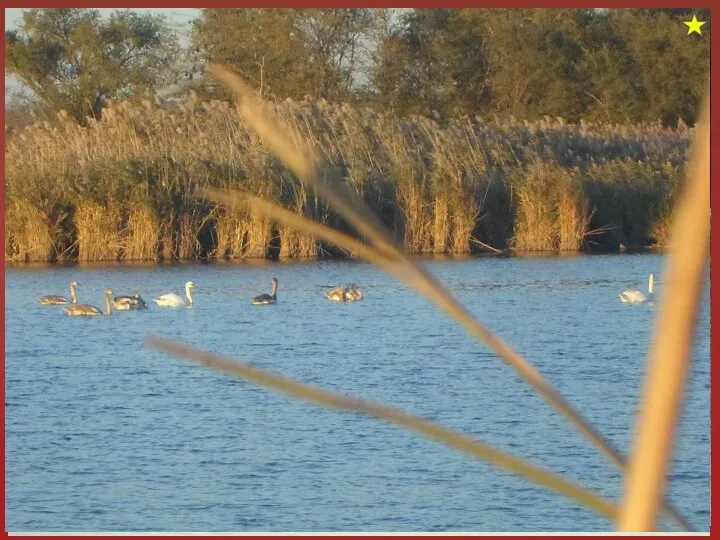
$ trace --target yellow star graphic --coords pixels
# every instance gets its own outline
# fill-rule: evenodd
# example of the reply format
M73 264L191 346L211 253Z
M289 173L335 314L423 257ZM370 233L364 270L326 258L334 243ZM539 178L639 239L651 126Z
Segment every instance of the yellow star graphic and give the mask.
M692 21L683 22L688 26L688 36L694 32L699 33L697 34L702 35L701 26L705 24L705 22L699 22L694 14Z

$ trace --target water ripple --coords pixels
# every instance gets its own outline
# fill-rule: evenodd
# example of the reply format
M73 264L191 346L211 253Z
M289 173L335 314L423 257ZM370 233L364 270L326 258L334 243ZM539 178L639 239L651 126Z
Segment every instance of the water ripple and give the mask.
M237 358L299 380L389 404L432 419L565 474L613 499L621 496L622 476L505 365L416 293L371 266L355 262L321 262L309 264L65 267L43 270L6 270L6 526L7 530L104 531L605 531L613 525L575 504L484 463L365 416L320 409L145 348L141 339L151 332ZM489 258L425 263L472 313L526 357L623 452L629 449L655 311L650 306L622 306L616 294L630 286L642 287L650 271L659 276L665 261L660 255L559 258ZM706 292L699 318L695 355L669 482L671 498L700 530L709 530L710 451L709 408L709 298ZM124 313L97 320L71 320L60 310L33 304L46 291L64 290L71 279L81 280L87 298L96 301L105 286L150 297L179 288L189 279L199 282L194 309L172 310L151 305L145 313ZM356 281L366 294L362 302L338 306L323 298L327 289ZM265 290L273 275L280 279L279 304L270 309L250 305L249 298Z

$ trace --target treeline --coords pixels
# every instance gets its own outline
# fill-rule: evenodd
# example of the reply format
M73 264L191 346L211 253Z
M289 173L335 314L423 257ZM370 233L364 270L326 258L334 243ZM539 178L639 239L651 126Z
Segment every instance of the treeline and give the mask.
M462 115L512 117L534 121L548 115L578 121L621 123L660 122L673 127L681 121L693 126L709 73L710 9L669 9L220 9L201 9L183 50L177 32L164 17L119 10L103 19L96 9L30 9L17 29L6 32L6 72L17 76L51 114L63 109L81 123L88 117L98 118L107 99L151 96L159 91L184 95L193 88L202 99L225 99L229 96L202 75L207 61L220 62L233 68L268 99L323 99L360 105L404 117L414 114L431 117L443 124ZM688 34L684 22L694 15L705 22L702 36Z
M278 115L291 126L287 137L302 137L315 147L328 166L322 171L354 191L378 215L408 252L458 254L498 250L615 250L664 244L694 127L671 131L659 125L569 124L559 118L528 121L487 122L456 120L445 126L420 116L406 121L365 108L314 101L283 101L273 105ZM162 259L343 256L315 239L241 210L228 211L196 197L198 188L217 187L247 190L335 228L347 229L342 219L302 186L252 131L243 124L233 106L223 101L200 102L194 98L181 106L169 107L125 101L106 107L102 119L81 126L62 113L56 121L33 124L6 142L5 254L7 260L155 260Z

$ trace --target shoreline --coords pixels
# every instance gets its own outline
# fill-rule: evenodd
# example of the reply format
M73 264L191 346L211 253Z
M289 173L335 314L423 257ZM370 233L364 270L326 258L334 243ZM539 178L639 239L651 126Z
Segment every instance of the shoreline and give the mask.
M324 262L337 262L367 264L372 264L360 258L322 257L295 258L202 258L165 260L105 261L79 261L75 260L54 262L44 261L11 261L5 260L5 268L21 269L52 268L70 268L83 267L88 268L115 267L141 267L211 265L244 266L296 265ZM412 258L422 261L462 261L489 258L565 258L588 257L607 255L630 255L663 254L667 248L650 248L620 251L510 251L483 253L461 254L409 254Z

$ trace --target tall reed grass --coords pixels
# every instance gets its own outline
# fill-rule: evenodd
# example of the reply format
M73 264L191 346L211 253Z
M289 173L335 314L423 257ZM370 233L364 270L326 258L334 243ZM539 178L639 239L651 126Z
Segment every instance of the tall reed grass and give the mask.
M666 244L670 211L675 201L693 129L666 130L657 125L568 124L559 118L531 122L466 117L442 126L422 116L405 120L348 105L306 100L273 102L269 107L286 123L288 140L306 140L325 163L321 174L339 175L344 186L368 205L408 253L466 253L493 250L580 250L632 248ZM316 257L329 252L321 243L285 228L273 229L268 222L244 211L232 216L217 208L199 206L192 193L207 187L240 189L270 199L312 219L348 230L341 215L302 187L293 173L239 117L233 105L221 101L199 102L194 98L183 104L126 101L110 103L100 120L89 119L86 126L79 126L60 113L56 121L38 123L9 134L6 143L6 260L39 260L72 257L88 260L187 258L202 257Z
M130 261L156 260L158 256L158 245L160 234L160 223L152 208L143 202L134 206L129 212L126 227L123 234L124 240L122 252L122 259Z
M5 260L28 261L50 261L56 259L56 238L59 232L57 227L53 227L48 217L38 208L26 201L22 200L6 201L5 217L6 221L5 236Z

